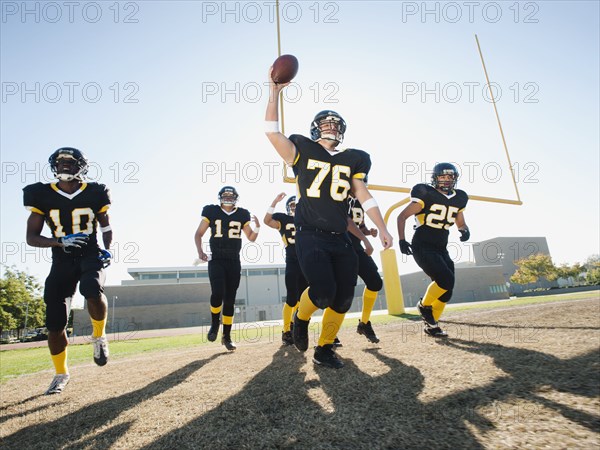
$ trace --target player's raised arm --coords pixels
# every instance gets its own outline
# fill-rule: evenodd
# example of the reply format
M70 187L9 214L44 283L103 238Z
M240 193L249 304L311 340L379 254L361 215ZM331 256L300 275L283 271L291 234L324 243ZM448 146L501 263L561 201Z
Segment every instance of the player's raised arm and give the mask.
M268 226L275 229L279 230L281 225L279 221L273 219L274 209L279 202L284 199L286 194L282 192L282 193L278 194L271 204L266 213L262 221Z
M269 70L269 95L265 118L265 132L267 137L278 153L288 165L292 165L294 161L296 153L296 149L293 143L285 135L280 132L279 115L279 97L281 90L290 83L286 83L276 84L272 79L272 66Z
M250 224L250 222L246 223L243 229L244 232L249 241L254 242L255 242L258 236L260 229L260 223L257 217L253 215L251 217L254 224L254 230Z

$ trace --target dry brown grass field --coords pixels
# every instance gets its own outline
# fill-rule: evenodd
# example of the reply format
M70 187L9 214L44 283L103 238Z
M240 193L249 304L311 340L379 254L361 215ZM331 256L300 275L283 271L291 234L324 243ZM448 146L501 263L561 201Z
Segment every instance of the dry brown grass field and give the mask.
M448 312L443 323L451 338L437 341L421 334L419 322L401 321L374 326L382 342L372 345L348 327L339 334L344 346L338 352L347 366L337 371L313 366L311 350L303 354L274 340L240 343L237 351L229 354L218 344L112 360L103 369L88 363L71 368L71 382L62 395L41 397L52 376L51 370L19 377L1 385L0 445L2 449L218 449L295 448L299 449L508 448L600 448L600 303L597 293L586 299L482 310Z

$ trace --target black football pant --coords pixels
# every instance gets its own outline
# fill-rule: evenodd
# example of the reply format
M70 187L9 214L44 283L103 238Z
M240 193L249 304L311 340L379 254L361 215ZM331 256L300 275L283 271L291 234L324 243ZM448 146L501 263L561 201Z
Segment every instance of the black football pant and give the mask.
M71 299L75 294L78 281L80 294L86 299L90 298L95 299L100 297L104 290L105 274L102 264L98 259L97 254L85 256L57 258L53 260L50 272L45 281L44 298L46 305L46 326L49 331L59 332L65 329L68 319L68 312L67 299Z
M371 256L367 255L365 251L361 248L356 250L358 258L358 276L362 279L365 284L367 289L374 292L379 292L383 286L383 281L378 271L378 267Z
M298 302L303 291L308 287L308 283L301 269L299 262L296 260L286 261L285 282L287 291L286 302L291 308L295 307Z
M345 313L350 309L354 295L354 290L357 282L358 262L358 257L352 246L350 239L346 233L340 234L309 230L299 230L296 234L296 251L300 265L309 285L309 295L314 304L321 309L329 307L336 312L341 314Z
M441 249L417 244L413 243L412 247L414 259L422 269L432 280L436 282L438 286L447 291L438 299L446 304L451 298L453 289L455 282L455 272L454 263L450 257L446 249Z
M241 264L239 259L214 259L208 262L208 270L211 287L211 293L210 302L211 306L217 308L223 306L222 313L225 316L234 317L234 307L236 294L240 283L241 275Z

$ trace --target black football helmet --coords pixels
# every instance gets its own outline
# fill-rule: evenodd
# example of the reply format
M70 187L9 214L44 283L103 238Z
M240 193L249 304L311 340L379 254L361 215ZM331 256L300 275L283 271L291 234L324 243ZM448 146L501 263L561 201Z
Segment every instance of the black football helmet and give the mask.
M324 110L317 114L312 121L310 131L312 140L317 141L320 139L325 139L335 141L341 144L346 130L346 123L342 117L337 112L329 110ZM321 131L320 127L326 123L331 123L336 125L336 129Z
M48 159L52 172L56 178L62 181L71 181L75 179L81 181L83 180L88 171L88 160L81 151L75 148L68 147L64 147L56 150ZM58 163L60 159L67 159L72 160L76 167L75 173L59 173Z
M296 205L296 196L290 196L286 202L286 210L288 215L295 215Z
M434 166L432 175L431 179L431 183L434 188L447 192L451 191L456 187L457 181L459 177L459 172L453 164L444 162L445 163L439 163ZM437 178L444 175L451 175L452 179L449 181L441 181Z
M235 205L239 197L237 191L234 187L230 186L225 186L221 188L218 194L218 198L221 205Z

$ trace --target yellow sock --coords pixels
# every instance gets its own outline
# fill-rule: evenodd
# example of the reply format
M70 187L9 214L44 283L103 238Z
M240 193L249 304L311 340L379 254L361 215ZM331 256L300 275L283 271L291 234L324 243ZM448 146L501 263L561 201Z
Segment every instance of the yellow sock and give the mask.
M363 305L362 312L361 321L366 324L370 319L371 313L373 309L378 293L370 290L365 286L363 293Z
M92 337L97 338L105 335L106 317L104 319L100 320L96 320L92 318L91 319L93 330L93 332Z
M298 317L300 320L309 321L313 313L319 309L318 307L314 305L308 294L309 288L306 288L302 294L299 302L298 309Z
M233 321L233 316L227 316L223 315L222 317L222 321L223 325L232 325Z
M65 374L69 373L67 366L67 347L64 351L56 355L51 355L52 362L55 368L56 374Z
M446 303L442 302L439 300L435 300L432 305L432 310L433 316L436 322L438 321L441 316L446 304Z
M215 307L211 306L210 308L211 312L211 314L220 314L222 307L222 306Z
M326 308L323 315L322 326L322 331L319 338L318 345L321 346L332 344L334 340L337 335L345 316L345 313L341 314L336 312L330 308Z
M294 309L295 308L291 307L286 303L285 302L283 308L282 312L283 326L283 331L285 332L289 332L290 330L290 326Z
M422 302L423 306L431 306L435 300L438 300L443 294L448 291L439 286L436 282L432 282L428 287Z

